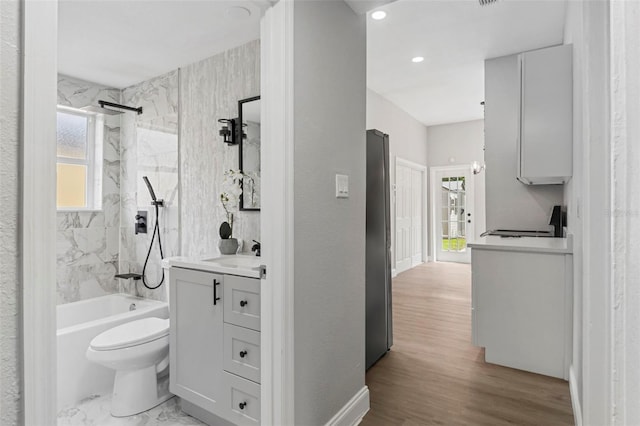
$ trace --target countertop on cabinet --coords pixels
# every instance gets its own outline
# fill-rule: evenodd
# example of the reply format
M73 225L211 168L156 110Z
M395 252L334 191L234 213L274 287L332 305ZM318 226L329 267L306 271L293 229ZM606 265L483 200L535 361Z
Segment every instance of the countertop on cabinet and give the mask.
M222 274L234 275L252 278L260 278L260 270L261 258L256 256L244 255L219 255L214 255L192 257L178 256L164 259L162 263L163 268L176 267L184 268L217 273Z
M478 238L473 241L468 243L468 247L475 249L495 250L504 251L524 252L545 253L568 254L572 254L572 235L569 235L565 238L537 237L511 237L487 236Z

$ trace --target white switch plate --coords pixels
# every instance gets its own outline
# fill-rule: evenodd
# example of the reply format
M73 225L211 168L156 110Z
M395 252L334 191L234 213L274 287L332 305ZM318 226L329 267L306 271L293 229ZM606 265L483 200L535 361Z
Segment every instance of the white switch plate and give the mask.
M349 179L348 175L336 174L336 198L349 198Z

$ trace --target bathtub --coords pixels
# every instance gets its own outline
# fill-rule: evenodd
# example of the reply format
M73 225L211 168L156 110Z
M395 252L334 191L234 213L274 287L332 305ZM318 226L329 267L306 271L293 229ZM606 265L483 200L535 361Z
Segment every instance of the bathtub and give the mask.
M102 332L121 324L138 319L149 317L169 318L168 303L121 294L114 294L57 306L57 407L58 411L92 395L104 395L112 391L115 371L90 362L86 359L85 353L92 339Z

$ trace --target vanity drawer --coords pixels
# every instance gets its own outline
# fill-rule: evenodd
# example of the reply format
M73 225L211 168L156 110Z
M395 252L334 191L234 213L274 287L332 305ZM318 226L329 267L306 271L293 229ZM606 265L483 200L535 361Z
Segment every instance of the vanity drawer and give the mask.
M255 382L260 383L260 361L261 357L260 348L260 333L256 331L241 327L229 324L224 324L224 349L223 364L225 370Z
M225 277L224 320L225 322L249 328L258 331L260 330L260 280L258 279L226 275Z
M260 425L260 385L227 372L223 372L223 376L224 386L227 393L225 400L228 404L227 406L228 414L227 419L237 425Z

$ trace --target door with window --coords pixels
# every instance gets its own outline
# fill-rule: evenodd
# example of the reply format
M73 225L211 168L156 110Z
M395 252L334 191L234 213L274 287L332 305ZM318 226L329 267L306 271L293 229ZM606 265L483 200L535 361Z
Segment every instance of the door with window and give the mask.
M470 263L470 253L467 243L468 237L473 235L473 191L470 171L468 167L462 168L442 168L435 171L432 184L434 228L435 260L453 262Z

